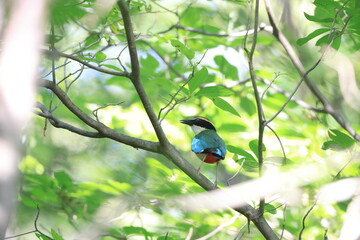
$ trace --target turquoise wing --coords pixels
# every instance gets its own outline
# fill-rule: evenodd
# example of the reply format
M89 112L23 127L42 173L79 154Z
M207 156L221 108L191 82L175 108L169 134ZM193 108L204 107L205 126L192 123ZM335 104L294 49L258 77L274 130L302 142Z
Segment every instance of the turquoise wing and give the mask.
M192 151L196 153L211 153L218 156L220 159L224 159L226 154L226 146L224 142L216 132L212 130L204 130L195 136L192 141Z

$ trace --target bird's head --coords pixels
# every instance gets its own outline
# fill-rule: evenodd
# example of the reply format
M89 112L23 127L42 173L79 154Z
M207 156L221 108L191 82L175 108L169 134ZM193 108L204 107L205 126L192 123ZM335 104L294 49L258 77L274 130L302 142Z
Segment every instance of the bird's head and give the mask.
M181 120L181 123L186 124L190 126L196 135L202 131L207 130L212 130L216 131L215 127L214 126L210 121L210 120L204 117L199 116L195 117L195 118L187 120Z

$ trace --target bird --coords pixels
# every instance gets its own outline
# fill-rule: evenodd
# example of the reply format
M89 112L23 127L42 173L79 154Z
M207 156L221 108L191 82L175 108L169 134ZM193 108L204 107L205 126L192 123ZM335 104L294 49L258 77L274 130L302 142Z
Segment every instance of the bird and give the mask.
M225 158L226 152L226 146L224 140L218 135L215 127L210 120L202 116L198 116L191 119L186 120L180 120L181 123L185 124L190 126L195 134L195 136L192 140L191 147L192 150L199 158L202 161L197 171L200 172L200 169L203 163L215 164L217 165L216 172L215 186L217 186L217 173L219 162Z

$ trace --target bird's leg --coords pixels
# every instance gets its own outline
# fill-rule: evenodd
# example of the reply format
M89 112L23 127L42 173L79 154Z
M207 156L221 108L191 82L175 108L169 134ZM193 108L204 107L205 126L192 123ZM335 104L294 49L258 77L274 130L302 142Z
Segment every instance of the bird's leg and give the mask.
M217 186L218 174L218 170L219 162L216 162L216 176L214 184L216 188Z
M200 165L199 166L197 170L197 173L200 174L200 171L201 167L203 164L205 160L207 155L205 155L202 160Z

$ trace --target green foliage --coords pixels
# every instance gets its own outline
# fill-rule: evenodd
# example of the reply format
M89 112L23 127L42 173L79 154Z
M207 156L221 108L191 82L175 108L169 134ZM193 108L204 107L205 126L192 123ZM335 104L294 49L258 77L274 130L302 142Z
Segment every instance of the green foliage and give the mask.
M219 108L236 116L240 117L240 115L234 107L229 103L225 100L221 98L214 98L212 99L214 104Z
M247 219L243 217L232 219L235 213L229 210L189 212L178 205L178 201L187 195L201 193L205 191L164 156L131 147L110 139L87 138L65 130L52 127L50 122L35 116L33 126L24 139L27 149L19 167L22 176L18 198L19 211L13 227L16 232L33 225L37 204L41 210L38 221L52 239L61 240L90 230L100 239L145 239L172 240L184 239L192 232L192 240L202 237L223 226L221 230L214 235L214 239L264 239L253 224L247 230ZM226 143L228 154L219 167L219 185L223 187L229 184L241 183L259 177L258 134L258 119L253 87L249 80L247 58L242 50L244 37L235 35L246 30L248 10L246 1L224 1L220 4L213 1L178 2L129 0L140 65L140 79L156 114L165 117L161 124L169 140L186 160L198 169L200 161L190 150L192 132L178 122L186 116L201 115L211 120ZM356 143L329 115L325 114L320 103L304 86L295 96L298 102L290 102L270 125L277 135L265 127L263 148L263 174L293 170L308 164L320 164L327 177L315 178L305 177L291 176L302 183L289 207L285 207L285 197L272 196L265 199L265 217L276 233L282 232L283 225L289 239L298 237L305 209L310 207L320 188L333 181L334 174L339 179L358 176L359 162L353 161L347 165L351 152L357 148ZM73 102L86 114L119 133L151 141L158 140L131 79L90 69L68 58L57 57L55 61L55 79ZM87 18L99 13L94 1L58 0L51 3L49 24L54 23L55 39L51 39L57 49L99 68L129 74L133 69L129 59L123 20L116 5L92 22ZM300 1L291 2L289 6L293 11L291 16L296 28L304 27L310 34L297 40L288 39L299 55L304 66L311 66L319 56L316 47L333 41L332 47L346 53L355 53L360 47L360 7L357 1L314 0L314 13L297 14ZM280 109L288 98L284 93L290 94L301 78L276 38L262 30L258 35L254 61L256 81L267 120ZM339 238L345 213L349 205L350 200L316 207L306 220L305 239L323 239L323 228L328 229L329 240ZM359 130L359 113L348 107L343 99L336 73L321 62L309 76L350 125ZM86 131L95 132L65 107L51 91L40 90L37 98L56 118ZM44 79L52 80L52 59L44 57L39 71ZM215 179L215 165L203 164L200 171L211 180ZM360 72L356 55L349 55L356 73ZM281 26L288 38L292 29L284 22ZM261 12L260 20L266 22L267 16ZM37 232L37 239L48 239ZM257 207L258 198L249 203ZM286 165L283 161L283 148L286 153ZM251 33L248 37L249 44L252 39ZM236 51L236 56L227 56Z
M232 91L226 88L219 86L208 86L210 87L205 87L200 89L196 94L198 96L205 96L210 98L215 97L225 97L230 96L234 93Z
M54 240L65 240L53 229L51 229L51 234Z
M331 140L324 142L324 143L322 147L323 150L331 149L334 150L343 150L349 148L355 144L356 142L353 138L346 134L338 130L334 129L330 129L328 132L328 134Z
M209 74L207 69L208 68L204 67L202 69L196 72L195 73L191 80L190 80L188 84L189 88L189 91L191 95L201 84L202 84L206 83L208 78L209 78Z
M215 56L214 59L215 63L219 66L218 70L225 75L225 78L236 80L238 79L238 73L237 68L229 63L224 56L217 55L219 56Z
M176 48L180 53L184 55L190 60L194 58L195 54L195 52L190 49L183 44L183 43L176 39L171 39L173 40L170 40L172 46Z
M318 46L332 42L332 47L336 50L340 48L341 42L350 40L347 46L348 50L352 51L356 51L360 49L360 43L359 39L360 31L359 19L360 15L360 8L356 4L356 0L344 0L340 1L330 0L316 0L312 3L315 5L314 15L304 13L305 18L310 21L320 24L323 28L316 29L306 37L298 39L297 44L302 45L314 38L324 34L323 36L318 39L315 45Z

